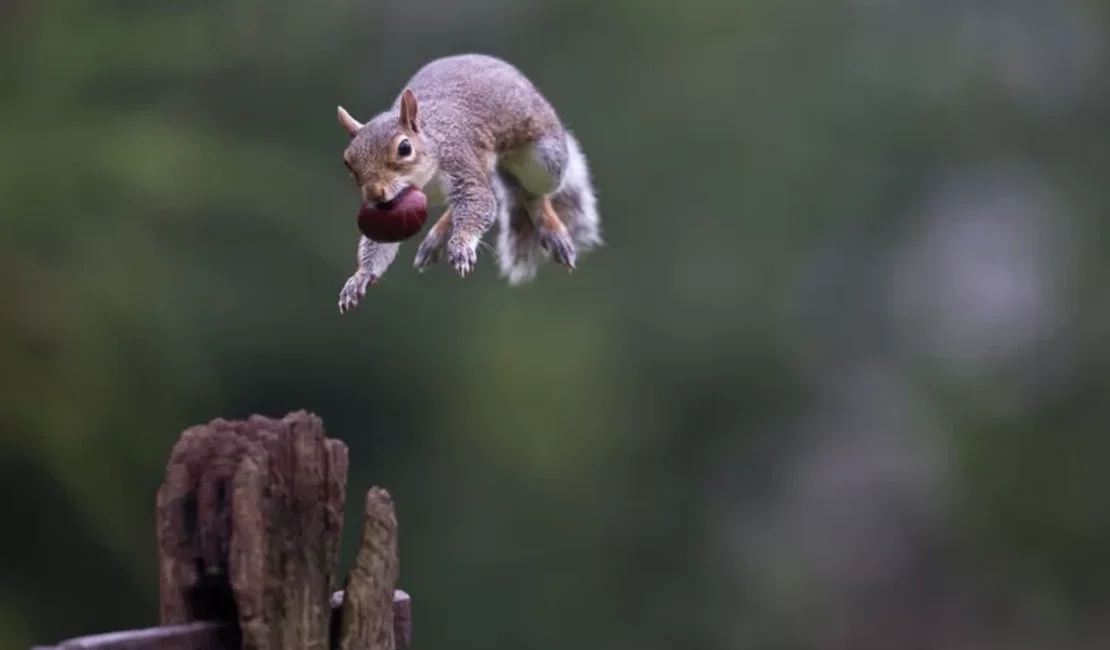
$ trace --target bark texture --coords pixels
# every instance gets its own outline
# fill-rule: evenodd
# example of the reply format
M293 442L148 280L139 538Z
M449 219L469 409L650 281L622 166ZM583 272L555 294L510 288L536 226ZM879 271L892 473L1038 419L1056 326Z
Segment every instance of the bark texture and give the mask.
M333 611L332 597L342 532L349 450L342 441L327 438L320 418L300 410L279 420L256 415L246 420L217 420L185 430L172 451L157 499L157 533L160 567L160 614L163 627L202 620L233 623L198 634L170 636L158 639L156 647L171 650L317 650L399 650L411 636L411 603L406 593L394 591L398 573L397 522L388 492L376 487L367 495L362 540L341 607Z

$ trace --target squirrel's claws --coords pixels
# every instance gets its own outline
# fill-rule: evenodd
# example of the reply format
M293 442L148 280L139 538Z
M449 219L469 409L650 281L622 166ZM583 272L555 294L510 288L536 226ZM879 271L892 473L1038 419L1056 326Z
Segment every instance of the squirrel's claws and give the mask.
M449 207L432 227L418 248L414 261L414 268L421 273L431 266L439 262L442 257L447 237L451 231L452 225L451 209Z
M476 265L477 259L477 254L476 245L471 243L464 239L453 237L448 241L447 248L447 255L449 264L458 272L460 276L465 278L467 274L471 272Z
M565 228L557 230L550 230L545 228L540 231L540 242L542 247L551 254L553 261L566 267L572 272L575 268L577 251L573 242Z
M550 254L554 261L570 270L574 270L576 261L577 249L565 225L555 209L550 198L545 197L542 201L542 220L539 228L540 242L541 247Z
M340 313L344 314L354 309L365 295L367 287L372 285L377 281L378 277L366 273L360 270L349 278L340 292L338 305Z
M414 259L414 267L417 271L422 273L429 267L439 262L442 256L444 244L442 235L434 229L426 237L419 246Z

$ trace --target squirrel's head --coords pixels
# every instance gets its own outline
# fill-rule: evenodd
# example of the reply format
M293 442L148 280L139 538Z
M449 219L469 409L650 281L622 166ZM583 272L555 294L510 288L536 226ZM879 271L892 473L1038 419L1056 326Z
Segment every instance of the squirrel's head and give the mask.
M421 189L431 180L436 170L435 156L423 134L418 119L418 108L415 95L411 89L405 88L398 109L380 114L364 124L359 123L342 107L338 108L339 122L352 138L342 156L352 178L358 184L365 202L382 203L392 199L408 185Z

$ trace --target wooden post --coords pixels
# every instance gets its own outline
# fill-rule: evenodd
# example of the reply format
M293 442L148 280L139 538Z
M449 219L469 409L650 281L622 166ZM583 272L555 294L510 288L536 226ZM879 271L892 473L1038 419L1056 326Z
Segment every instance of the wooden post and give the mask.
M344 591L337 591L336 569L342 532L349 450L341 441L327 438L320 419L301 410L278 420L256 415L241 421L219 419L185 430L170 455L163 484L158 492L156 513L160 571L160 627L70 639L55 648L71 650L403 650L411 640L411 599L395 588L398 575L397 523L391 498L384 489L372 488L366 498L361 543Z

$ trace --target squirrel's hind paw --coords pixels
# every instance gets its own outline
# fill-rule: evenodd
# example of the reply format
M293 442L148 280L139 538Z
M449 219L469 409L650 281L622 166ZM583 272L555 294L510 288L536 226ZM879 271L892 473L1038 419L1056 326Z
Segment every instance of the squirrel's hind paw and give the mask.
M577 251L575 245L565 227L558 230L542 228L540 232L540 243L544 250L551 254L553 260L557 263L564 266L569 270L575 269Z

